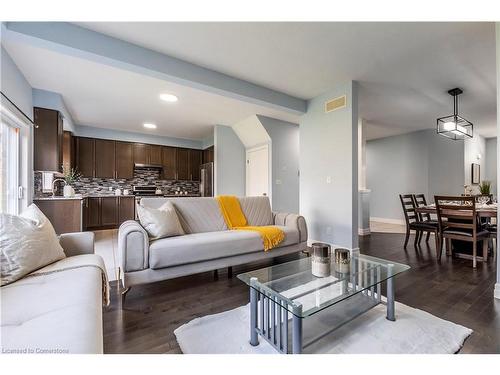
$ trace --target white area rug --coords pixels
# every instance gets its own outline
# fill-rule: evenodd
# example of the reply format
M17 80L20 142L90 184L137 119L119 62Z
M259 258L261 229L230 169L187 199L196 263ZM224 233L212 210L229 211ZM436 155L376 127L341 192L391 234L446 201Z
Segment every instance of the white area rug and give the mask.
M415 309L400 303L396 303L396 322L386 320L386 308L383 304L376 307L306 348L304 353L347 354L399 354L422 353L450 354L455 353L462 347L465 340L473 332L469 328L441 319L421 310ZM186 354L277 354L276 350L262 338L258 338L261 344L253 348L249 343L249 304L232 310L195 319L178 328L174 332L181 349Z

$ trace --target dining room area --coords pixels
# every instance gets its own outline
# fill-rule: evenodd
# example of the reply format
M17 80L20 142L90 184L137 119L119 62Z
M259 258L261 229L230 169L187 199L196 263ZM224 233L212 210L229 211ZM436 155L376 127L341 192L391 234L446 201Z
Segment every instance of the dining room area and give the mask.
M431 248L435 261L439 262L449 257L467 260L471 269L475 269L481 264L496 261L498 189L497 184L497 137L485 137L476 133L473 137L457 140L442 137L433 128L409 133L370 140L366 142L366 187L369 191L370 233L380 232L401 234L401 247L402 251L419 250L424 246Z

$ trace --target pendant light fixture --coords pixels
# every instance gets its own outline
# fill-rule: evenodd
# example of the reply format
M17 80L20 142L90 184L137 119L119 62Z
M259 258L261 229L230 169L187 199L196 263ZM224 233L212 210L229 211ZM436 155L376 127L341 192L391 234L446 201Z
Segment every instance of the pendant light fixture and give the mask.
M453 98L454 107L454 111L453 115L442 117L437 119L437 133L445 137L455 140L462 140L473 137L473 124L469 121L462 117L458 115L458 96L464 92L459 88L455 88L448 91L448 92Z

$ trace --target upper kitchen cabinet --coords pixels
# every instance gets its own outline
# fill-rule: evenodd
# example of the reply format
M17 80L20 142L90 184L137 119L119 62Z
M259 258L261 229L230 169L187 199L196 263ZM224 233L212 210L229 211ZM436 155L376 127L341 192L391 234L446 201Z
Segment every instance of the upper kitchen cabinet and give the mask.
M61 114L57 111L49 109L34 107L34 121L35 125L34 134L34 170L39 171L49 171L58 172L62 171L63 153L62 149L63 143L63 123Z
M116 178L121 179L133 179L134 170L133 149L133 144L128 142L121 142L117 141L115 146L116 152Z
M189 152L189 164L190 180L193 181L200 181L200 166L202 163L202 151L200 150L190 149Z
M149 164L150 154L150 145L139 143L134 143L133 146L133 162L136 164Z
M177 166L177 179L180 180L190 180L189 161L189 149L177 148L176 152Z
M67 169L71 168L75 168L76 162L75 143L75 139L72 133L68 131L64 131L63 135L62 160L63 167Z
M204 150L203 151L203 163L215 162L214 161L214 146L212 146L208 148Z
M176 160L177 160L176 156L177 156L176 148L172 147L164 146L162 149L162 158L163 174L162 178L166 180L175 180L177 177L177 164Z
M95 139L95 177L100 178L115 178L115 141L109 140Z
M157 165L162 165L162 146L156 145L150 145L150 158L148 163L150 164Z
M94 177L95 157L95 139L90 138L78 137L76 141L76 162L77 168L80 173L83 177Z

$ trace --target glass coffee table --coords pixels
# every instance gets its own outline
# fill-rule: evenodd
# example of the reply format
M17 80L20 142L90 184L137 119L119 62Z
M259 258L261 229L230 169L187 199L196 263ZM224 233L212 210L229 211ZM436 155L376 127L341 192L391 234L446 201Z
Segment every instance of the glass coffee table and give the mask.
M285 354L292 353L297 354L350 321L378 305L384 303L387 307L387 319L395 322L394 277L411 268L407 265L396 263L366 255L354 254L349 265L344 265L339 268L332 261L330 276L319 278L311 274L311 258L305 258L241 274L237 277L250 287L250 344L254 346L259 345L259 337L263 338L279 352ZM381 292L381 285L385 281L387 288L387 299L383 302Z

